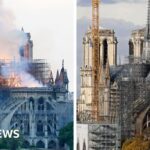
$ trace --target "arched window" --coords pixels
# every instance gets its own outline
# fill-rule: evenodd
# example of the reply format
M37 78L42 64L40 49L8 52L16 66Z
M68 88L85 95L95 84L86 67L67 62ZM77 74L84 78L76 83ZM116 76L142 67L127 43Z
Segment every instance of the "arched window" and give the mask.
M30 143L28 141L24 141L22 147L25 148L29 148L30 147Z
M37 148L45 148L45 145L43 141L38 141L36 145Z
M48 148L51 149L56 149L56 142L52 141L51 140L48 144Z
M37 126L37 135L41 136L44 135L44 127L42 121L40 121L42 120L38 121Z
M80 146L79 141L78 139L77 146L77 150L80 150Z
M29 100L29 108L30 110L34 110L34 100L31 96Z
M25 122L24 129L24 133L25 135L29 135L30 131L30 127L28 121L26 124Z
M46 103L46 109L49 110L53 110L53 107L50 105L52 104Z
M129 54L130 56L134 56L134 46L132 41L130 39L129 44Z
M39 97L38 104L38 110L44 110L44 98L42 96L40 99Z
M51 129L49 125L47 125L48 136L49 135L53 134L51 133Z
M83 150L86 150L86 144L84 139L83 146Z
M105 67L108 59L108 44L106 38L103 42L103 64Z

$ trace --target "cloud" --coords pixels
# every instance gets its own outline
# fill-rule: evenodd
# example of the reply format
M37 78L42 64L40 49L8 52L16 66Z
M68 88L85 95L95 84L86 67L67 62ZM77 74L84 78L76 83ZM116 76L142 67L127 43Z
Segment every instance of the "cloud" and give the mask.
M131 31L139 28L143 28L141 26L133 24L133 23L122 20L115 19L111 18L107 19L106 18L102 18L101 22L101 26L104 28L109 29L113 29L118 40L118 57L120 56L121 58L125 56L128 56L129 47L128 44L131 33ZM77 86L77 92L79 97L80 89L80 68L82 65L83 56L82 39L84 35L87 30L88 26L92 23L90 23L90 20L85 17L84 18L78 19L77 24Z
M123 0L125 1L119 0L102 0L101 2L105 4L109 4L120 3L143 3L146 1L142 0ZM91 0L77 0L77 5L80 6L90 6L91 4Z

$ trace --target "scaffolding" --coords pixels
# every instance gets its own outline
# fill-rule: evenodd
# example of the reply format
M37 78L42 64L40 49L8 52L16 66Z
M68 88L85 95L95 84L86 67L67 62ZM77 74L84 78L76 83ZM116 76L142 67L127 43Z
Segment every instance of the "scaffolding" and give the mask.
M50 80L51 72L50 65L45 61L47 60L41 59L34 59L33 61L29 62L28 72L38 81L44 85L48 84Z
M100 56L99 52L100 54L99 47L99 0L92 0L92 42L93 46L92 53L92 121L99 121L99 108L100 110L99 105L99 85L100 69Z
M115 80L115 83L116 81L118 88L118 92L117 90L113 93L115 93L119 96L115 97L118 99L119 97L119 107L118 112L119 116L119 122L121 129L121 139L124 140L131 137L135 136L137 134L136 127L136 120L138 116L142 111L146 109L149 103L148 100L149 95L150 97L150 89L148 86L149 81L147 80L150 69L150 64L141 62L142 63L130 63L130 60L129 63L121 66L122 69L121 70L120 74L118 74Z
M120 143L119 138L120 140L119 133L119 128L117 124L90 124L89 127L89 150L119 150L120 148Z
M0 86L17 87L22 87L21 75L21 71L22 73L24 72L34 77L34 79L38 81L41 85L48 85L51 78L54 78L52 77L52 73L50 67L50 65L45 61L47 60L41 59L34 59L36 60L28 61L22 61L22 62L15 60L0 60Z

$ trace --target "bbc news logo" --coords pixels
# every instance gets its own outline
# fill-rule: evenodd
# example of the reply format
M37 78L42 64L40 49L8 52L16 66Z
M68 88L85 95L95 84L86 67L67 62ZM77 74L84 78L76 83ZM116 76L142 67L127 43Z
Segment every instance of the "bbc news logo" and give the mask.
M17 130L0 130L0 138L15 138L16 139L20 137L20 133L19 130L15 129Z

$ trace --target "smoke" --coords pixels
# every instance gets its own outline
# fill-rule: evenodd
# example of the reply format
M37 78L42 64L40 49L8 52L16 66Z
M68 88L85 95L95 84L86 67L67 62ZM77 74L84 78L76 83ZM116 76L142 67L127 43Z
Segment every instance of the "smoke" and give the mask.
M34 79L34 77L27 72L28 68L28 64L25 60L21 60L21 58L19 50L21 46L23 46L27 44L27 36L25 32L21 30L20 31L18 30L17 29L14 22L15 22L15 18L12 11L7 9L3 6L2 0L0 0L0 59L5 60L5 61L8 60L8 62L3 65L2 64L1 72L2 76L7 79L8 79L8 82L13 76L14 81L11 81L11 85L14 86L14 84L20 84L21 87L39 87L43 86L38 81ZM15 62L17 61L16 60L20 60L19 62ZM14 60L15 60L15 61L11 61Z
M19 59L19 52L18 54L19 47L27 42L27 38L25 33L21 31L17 30L15 24L14 25L15 18L11 10L6 9L3 5L2 0L0 0L0 55L0 59L12 59L14 58Z
M18 61L20 62L13 61L6 64L2 66L1 71L2 75L7 79L11 79L9 78L13 77L15 78L13 82L10 84L12 84L11 86L19 85L21 87L43 87L43 85L41 84L36 80L35 79L32 75L27 72L28 68L28 62L24 60L25 61Z

